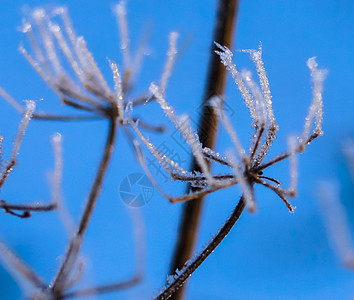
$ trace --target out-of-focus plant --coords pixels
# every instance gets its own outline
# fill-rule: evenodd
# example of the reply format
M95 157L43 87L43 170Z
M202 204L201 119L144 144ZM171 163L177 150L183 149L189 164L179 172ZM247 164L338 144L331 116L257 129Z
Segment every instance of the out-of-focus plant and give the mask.
M333 179L331 180L324 180L319 183L317 189L318 199L326 228L329 241L333 249L337 255L343 266L350 269L354 269L354 242L352 238L352 231L349 224L347 209L340 199L341 199L340 193L341 189L338 180ZM354 183L354 139L347 139L342 145L342 151L346 159L348 167L352 177L352 182Z
M62 166L60 134L53 139L56 156L56 169L54 173L53 198L54 202L47 205L37 204L13 204L1 200L0 207L7 212L20 217L29 217L31 211L41 211L50 210L58 207L63 216L63 220L69 234L69 242L64 257L52 282L48 284L10 249L1 242L0 253L4 264L19 282L20 286L31 286L31 290L26 290L27 295L36 299L60 299L102 293L127 288L140 282L142 277L142 263L138 264L136 274L126 281L99 286L95 286L76 291L72 289L75 283L80 280L83 270L83 261L79 256L80 249L100 193L115 145L117 128L121 127L131 143L131 135L127 127L127 117L131 121L138 121L132 114L132 108L145 103L146 99L146 93L136 96L130 96L137 73L141 67L143 55L146 45L142 44L135 57L131 55L125 4L122 2L114 7L121 35L121 45L123 56L123 66L122 70L113 60L109 62L113 76L114 89L110 88L88 48L84 38L76 35L66 9L62 7L49 11L42 9L37 9L33 11L23 25L23 32L27 35L33 54L29 54L22 44L19 49L47 84L57 95L63 104L70 106L84 113L77 115L62 115L43 113L34 113L34 102L29 100L26 110L1 87L0 94L3 98L24 116L11 158L1 174L0 181L1 187L15 164L16 155L26 127L31 117L35 119L65 121L72 121L104 119L108 120L109 128L100 163L80 219L77 225L72 222L68 213L63 210L64 206L60 204L61 170ZM166 86L171 73L170 53L160 79L162 86ZM162 132L165 127L151 125L139 119L139 124L146 129L155 132ZM138 260L142 262L142 236L136 236ZM177 37L177 33L171 33L170 38L171 46ZM140 226L141 222L135 218L136 227ZM24 211L19 215L16 210ZM136 232L142 231L137 228Z

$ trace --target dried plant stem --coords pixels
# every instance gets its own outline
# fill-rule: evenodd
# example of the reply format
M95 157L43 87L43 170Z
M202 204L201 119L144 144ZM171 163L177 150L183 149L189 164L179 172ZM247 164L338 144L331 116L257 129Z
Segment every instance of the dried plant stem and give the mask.
M154 299L156 300L169 299L173 293L175 297L177 291L193 273L204 261L216 248L228 234L236 222L239 218L245 207L246 203L243 195L239 201L231 215L220 229L219 231L200 254L198 254L196 258L192 260L192 262L185 267L172 283L166 286L166 288Z
M218 56L214 54L215 48L214 41L231 48L234 32L235 22L239 1L237 0L219 0L218 9L211 50L208 78L203 102L204 105L198 133L203 146L212 149L214 148L218 125L218 116L208 104L210 97L223 95L226 85L227 71L220 62ZM200 218L203 204L203 196L185 204L184 203L179 232L171 265L170 273L173 274L177 268L182 268L185 262L190 259L193 253L198 231ZM183 288L173 296L173 299L183 299ZM192 170L199 170L200 168L194 159Z
M97 120L101 120L105 118L103 117L102 117L94 115L60 115L52 114L38 113L34 113L32 117L32 119L40 120L45 121L78 121Z
M4 200L0 200L0 209L3 209L8 213L21 218L27 218L31 216L31 212L38 212L51 211L56 209L58 205L57 202L52 202L47 204L38 202L32 203L17 204L9 203ZM14 211L20 211L23 213L18 213Z
M52 286L54 294L61 294L73 266L75 264L78 253L81 247L81 243L85 234L96 204L99 194L100 194L104 178L107 171L114 147L116 135L117 126L115 118L112 113L109 122L109 130L103 154L95 179L91 188L87 203L79 224L79 227L75 236L71 240L64 259Z
M132 278L121 282L92 287L72 292L67 293L62 296L62 299L91 296L100 294L109 293L113 291L122 290L130 288L135 286L141 282L142 278L139 275Z
M292 155L292 151L289 151L282 153L274 157L268 161L260 165L256 168L254 170L255 173L257 173L269 167L270 166L275 165L275 164L288 158ZM301 153L304 151L304 145L308 145L315 139L320 136L318 133L314 133L302 144L301 144L298 146L293 150L294 154Z

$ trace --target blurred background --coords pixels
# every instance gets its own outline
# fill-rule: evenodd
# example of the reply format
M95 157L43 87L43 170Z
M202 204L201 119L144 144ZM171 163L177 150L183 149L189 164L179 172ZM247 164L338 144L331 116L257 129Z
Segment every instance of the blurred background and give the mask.
M229 235L189 280L187 299L348 299L354 296L354 272L344 268L329 242L316 192L317 183L322 179L340 183L340 197L347 211L353 237L354 233L353 184L341 150L342 141L354 134L353 50L354 46L354 1L312 1L244 0L240 2L234 49L258 48L260 40L263 46L263 57L271 87L275 117L281 129L268 157L286 150L288 135L301 133L312 95L310 76L305 60L316 55L320 67L329 71L324 90L324 135L308 147L304 154L299 155L299 173L298 196L290 202L298 208L292 215L276 195L260 186L256 188L258 210L254 215L245 211ZM147 27L150 34L146 56L132 96L145 92L151 81L159 80L165 62L169 32L176 29L180 34L178 44L181 51L166 92L167 101L175 107L178 114L187 113L197 122L199 118L199 107L204 88L217 1L153 1L131 0L127 4L130 37L133 51ZM0 6L0 85L18 101L44 98L37 105L37 112L66 113L74 111L62 106L55 95L17 50L21 42L29 49L28 43L20 29L23 19L32 8L43 7L51 9L59 5L67 6L77 34L83 36L108 82L114 86L107 58L122 64L118 29L112 9L114 1L14 1L2 0ZM63 137L64 168L63 193L70 212L75 220L79 219L102 152L108 125L106 121L52 122L32 120L29 126L18 157L18 165L1 191L1 199L14 202L49 201L51 196L48 177L54 165L50 136L59 131ZM85 238L82 252L87 261L85 275L79 287L122 280L132 275L135 269L134 233L129 211L119 194L120 183L130 174L143 172L119 129L116 148L97 207ZM171 205L155 190L150 202L139 208L145 228L145 275L143 283L132 289L110 295L96 296L97 299L145 299L156 293L165 283L177 231L182 204ZM56 212L34 214L30 219L19 219L0 212L0 237L48 281L54 276L67 243L66 235ZM239 198L241 191L236 187L212 195L206 200L198 245L198 249L205 245L231 212ZM189 157L173 128L156 103L137 109L136 115L153 124L165 124L169 130L164 134L148 134L155 145L165 144L186 169L189 165ZM231 119L246 148L252 133L250 117L233 82L229 80L226 99L232 110ZM21 116L3 100L0 112L0 133L4 136L3 161L9 156ZM1 299L21 299L22 292L7 271L0 268ZM176 195L184 194L185 187L169 180L151 165L151 171L164 190ZM289 164L285 162L268 169L265 175L279 179L287 187L289 183ZM231 145L222 127L216 149L222 153ZM234 57L239 67L254 70L246 54L238 53Z

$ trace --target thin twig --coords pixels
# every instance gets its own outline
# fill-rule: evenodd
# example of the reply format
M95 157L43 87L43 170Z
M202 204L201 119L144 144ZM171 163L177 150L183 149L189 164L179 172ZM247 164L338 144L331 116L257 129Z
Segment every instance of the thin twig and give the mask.
M216 96L223 95L226 85L227 71L220 62L218 57L214 52L216 48L214 41L231 48L234 32L234 26L239 0L220 0L218 6L218 10L212 43L209 69L207 82L203 102L203 110L198 133L203 146L211 149L214 148L218 124L218 119L210 106L206 105L211 97ZM203 203L203 197L193 200L184 204L183 211L180 223L179 232L172 260L170 271L173 274L177 268L182 268L184 264L192 255L197 236ZM174 295L173 299L182 299L183 295L183 288L179 293ZM200 170L194 159L192 170Z
M203 251L180 271L178 276L174 279L172 283L166 286L159 294L154 300L161 300L170 298L177 290L181 288L186 281L193 273L204 261L216 248L228 234L236 222L239 218L245 207L246 203L243 195L234 210L230 216L215 236L209 243Z
M69 247L66 253L65 257L53 283L52 287L53 293L60 295L66 283L67 277L70 273L75 262L79 251L81 247L81 243L89 223L102 187L103 181L109 165L115 142L117 125L114 116L111 116L109 123L109 130L106 143L101 161L94 181L91 189L85 209L81 218L77 232L70 242Z
M116 283L97 286L92 287L67 293L63 295L61 299L64 299L76 297L82 297L95 295L100 294L109 293L113 291L121 290L130 288L140 283L142 278L138 275L130 279Z
M268 161L264 163L263 163L254 169L254 173L257 173L275 164L288 158L293 154L292 151L288 151L283 153L282 153L272 158ZM304 145L308 145L316 138L320 136L319 134L315 132L315 133L312 134L305 143L299 145L293 150L294 154L301 153L304 151L303 146Z
M105 118L95 115L61 115L42 113L35 113L32 115L32 119L40 120L45 121L80 121L97 120L101 120Z
M58 203L54 202L46 204L45 204L38 202L34 203L18 204L9 203L3 200L0 200L0 207L1 209L10 210L29 211L39 212L42 211L50 211L56 209Z

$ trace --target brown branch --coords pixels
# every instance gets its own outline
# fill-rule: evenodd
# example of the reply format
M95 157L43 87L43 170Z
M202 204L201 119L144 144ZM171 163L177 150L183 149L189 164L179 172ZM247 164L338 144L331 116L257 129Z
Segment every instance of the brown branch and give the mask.
M34 119L44 121L80 121L97 120L101 120L105 118L103 117L102 117L94 115L59 115L53 114L39 113L35 113L32 115L32 119Z
M256 167L252 172L257 173L275 164L288 158L292 155L290 151L286 151L286 152L279 154L272 158L268 161ZM320 136L319 134L315 132L304 142L299 144L295 150L295 154L304 152L304 147L308 146L312 141Z
M96 204L99 194L100 194L104 178L107 171L114 147L117 126L115 118L112 113L109 122L109 130L106 143L101 161L95 179L91 188L87 203L80 221L79 227L75 236L71 240L67 251L65 257L54 281L52 289L54 294L60 296L65 285L67 278L70 273L75 262L79 251L81 247L82 240L85 234Z
M218 56L213 52L216 50L215 41L220 44L231 48L234 34L235 21L239 2L238 0L219 0L218 9L212 44L207 81L203 102L203 110L201 119L199 125L199 133L200 140L204 147L214 148L218 125L218 119L216 114L208 104L208 100L212 97L218 95L223 95L225 90L227 75L227 71L220 62ZM187 203L183 207L183 211L180 223L179 232L171 264L170 273L173 274L177 268L181 269L186 261L190 259L193 253L198 233L199 223L203 205L203 196ZM174 295L173 299L183 299L183 287L179 292ZM198 171L199 167L194 159L192 169Z
M155 299L156 300L169 299L173 294L174 298L176 294L175 292L182 287L187 280L193 273L205 260L216 248L228 234L236 222L239 218L245 207L246 203L242 195L239 202L230 216L224 224L219 231L202 252L189 264L185 266L177 277L162 291L159 294Z
M15 204L7 202L4 200L0 200L0 209L4 209L5 212L18 217L23 218L27 218L31 217L31 212L42 212L54 210L57 208L57 203L53 202L47 204L39 203L35 203ZM20 213L16 212L14 211L20 211Z
M62 299L90 296L95 295L113 292L118 290L122 290L130 288L135 286L141 282L142 278L142 277L138 275L124 281L119 282L111 284L102 285L88 288L75 291L66 293L62 297Z

